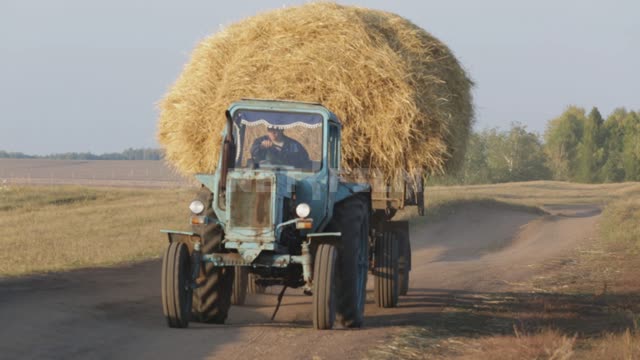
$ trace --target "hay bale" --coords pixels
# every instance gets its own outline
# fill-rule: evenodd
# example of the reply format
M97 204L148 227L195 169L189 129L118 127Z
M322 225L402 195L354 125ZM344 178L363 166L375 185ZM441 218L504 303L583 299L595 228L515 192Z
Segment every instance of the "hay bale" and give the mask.
M433 173L442 173L461 163L473 116L473 110L470 91L472 83L451 52L444 44L408 20L391 13L330 3L313 3L264 13L241 21L204 40L197 46L179 78L161 102L158 137L166 152L166 158L183 174L215 171L219 152L220 134L225 125L224 111L230 103L241 98L286 99L322 103L337 114L343 122L343 166L348 169L374 168L391 177L401 169L412 171L423 169Z

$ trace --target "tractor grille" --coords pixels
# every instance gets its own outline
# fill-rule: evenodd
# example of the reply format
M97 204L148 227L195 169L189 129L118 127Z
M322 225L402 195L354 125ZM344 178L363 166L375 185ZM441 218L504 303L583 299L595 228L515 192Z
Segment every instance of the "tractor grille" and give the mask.
M272 183L271 179L231 179L230 208L230 224L232 227L247 228L268 228L272 226L271 202L272 192L271 194Z

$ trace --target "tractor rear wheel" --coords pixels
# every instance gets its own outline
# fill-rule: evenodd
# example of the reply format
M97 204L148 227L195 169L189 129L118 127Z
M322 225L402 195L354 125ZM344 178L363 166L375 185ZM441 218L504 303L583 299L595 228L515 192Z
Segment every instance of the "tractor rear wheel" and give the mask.
M174 328L184 328L188 327L191 308L192 304L191 271L191 261L188 249L184 243L178 242L173 242L169 246L164 255L162 267L161 291L162 295L163 311L168 323L168 326Z
M249 276L248 269L242 266L235 267L235 269L233 288L231 303L233 305L244 305L246 300L248 281Z
M193 289L191 316L191 321L222 324L226 320L231 303L232 288L234 276L234 267L221 268L209 263L201 263L197 289ZM192 231L200 236L202 243L201 252L206 255L221 250L221 245L224 238L224 232L218 221L215 213L212 208L212 203L214 199L213 193L203 185L199 190L195 198L205 204L205 209L202 215L209 219L206 224L192 225Z
M337 313L339 320L343 326L353 328L362 326L364 318L364 311L366 299L366 289L368 269L369 231L369 217L370 213L368 199L365 195L359 194L346 199L335 205L332 220L328 228L332 231L340 232L342 235L337 267L339 275L336 282Z
M398 277L399 273L398 260L398 243L395 232L385 231L382 236L377 238L375 242L374 276L375 274L374 291L376 302L379 307L388 308L395 307L398 301L399 285Z
M320 244L317 249L315 256L314 263L313 300L313 313L312 315L314 328L319 330L332 329L335 319L335 281L336 265L338 254L334 245L328 244Z
M209 263L203 263L201 266L201 272L200 276L204 278L193 292L192 320L205 323L223 324L227 317L231 302L232 291L234 276L234 267L216 267ZM209 236L203 238L202 253L207 254L212 253L219 249L224 233L218 224L214 229L209 230Z

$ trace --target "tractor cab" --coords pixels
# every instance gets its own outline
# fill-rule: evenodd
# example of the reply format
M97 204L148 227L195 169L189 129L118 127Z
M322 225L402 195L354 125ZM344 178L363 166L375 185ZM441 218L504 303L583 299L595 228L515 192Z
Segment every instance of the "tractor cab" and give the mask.
M231 118L227 127L231 127L234 144L233 161L235 169L270 170L287 171L297 178L305 177L305 174L321 172L330 169L339 169L339 147L341 125L336 115L320 104L288 101L253 100L242 100L229 106L228 114Z
M225 249L237 251L244 261L254 262L263 251L299 254L306 235L323 229L331 219L334 203L350 192L338 180L341 124L334 114L321 105L300 102L259 100L242 100L231 105L227 112L227 125L224 133L220 160L215 175L203 174L195 176L215 194L211 206L225 233Z

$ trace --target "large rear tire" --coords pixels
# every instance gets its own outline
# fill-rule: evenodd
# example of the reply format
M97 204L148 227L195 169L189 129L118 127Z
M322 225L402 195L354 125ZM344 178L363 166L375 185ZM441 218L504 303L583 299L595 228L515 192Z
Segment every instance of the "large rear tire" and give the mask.
M204 279L199 283L200 286L193 291L193 302L191 318L194 321L217 324L223 324L227 317L231 302L232 290L235 271L233 267L216 267L209 263L202 263L200 277ZM201 235L202 243L202 254L209 254L221 250L221 244L224 238L224 233L220 225L213 221L203 225L197 225L193 227L193 231ZM213 193L203 186L197 196L205 204L206 208L203 215L210 219L215 219L216 216L211 206L213 199Z
M388 308L395 307L398 301L399 285L398 277L399 273L398 268L398 243L394 232L388 231L384 231L382 236L376 239L375 246L374 273L375 277L374 288L374 292L376 303L379 307Z
M233 267L216 267L209 263L203 263L200 268L204 274L204 279L200 286L194 290L193 295L192 320L205 323L222 324L226 321L231 303L232 290L235 271ZM208 239L203 246L203 253L213 253L217 248L215 242ZM220 228L218 236L222 237L222 231Z
M188 249L186 245L180 242L173 242L169 246L164 255L162 267L161 291L162 295L163 312L167 320L168 326L172 328L184 328L188 327L192 301L191 274L191 261Z
M246 300L248 281L249 276L248 269L242 266L235 267L235 269L233 288L231 302L232 305L244 305Z
M335 311L336 307L335 300L335 281L336 265L338 254L335 246L328 244L320 244L317 249L314 261L313 301L312 308L313 306L313 324L314 328L319 330L332 329L335 319Z
M369 226L370 209L368 199L365 195L355 195L340 202L335 205L332 220L328 227L329 231L341 232L342 236L337 269L339 275L336 282L337 317L343 326L351 328L362 326L364 319L364 311L366 300L366 287L368 270Z

